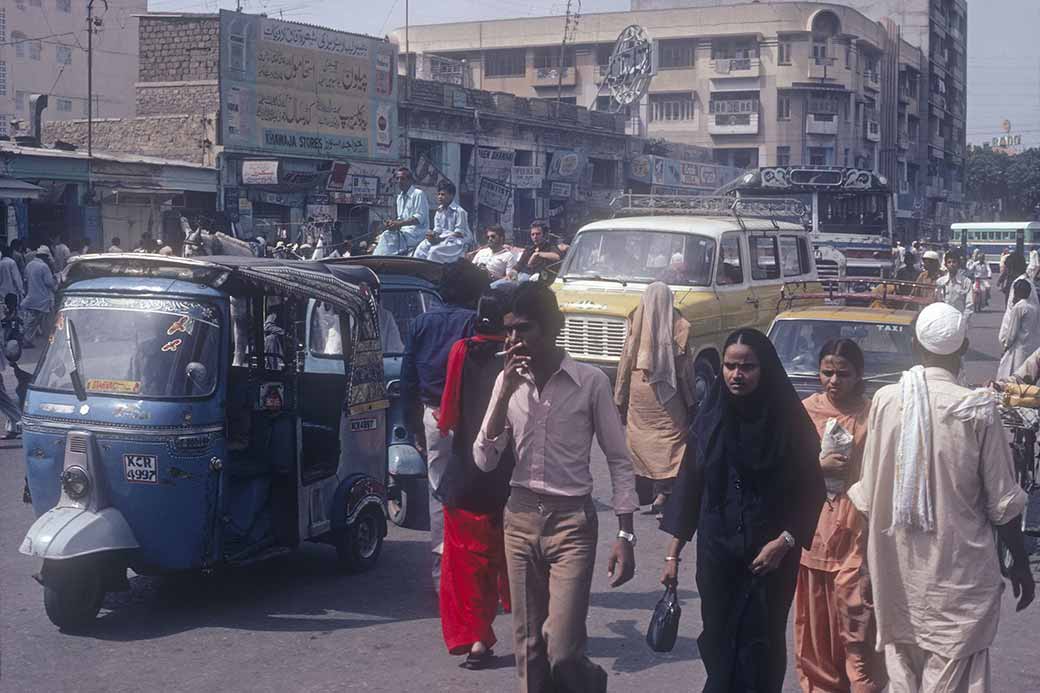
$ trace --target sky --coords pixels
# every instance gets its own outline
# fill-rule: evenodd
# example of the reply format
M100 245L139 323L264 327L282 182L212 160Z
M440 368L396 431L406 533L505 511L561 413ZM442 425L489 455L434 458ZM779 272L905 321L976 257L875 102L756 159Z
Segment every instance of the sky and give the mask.
M1040 0L968 0L968 110L967 138L969 143L980 143L1001 134L1001 124L1006 119L1012 123L1012 132L1022 135L1024 143L1040 147ZM563 15L568 0L241 0L243 11L380 36L404 25L407 1L412 24L420 24L531 16ZM234 9L236 0L149 0L150 11L214 11L219 8ZM630 0L581 0L580 5L583 13L627 10ZM576 7L580 0L571 1Z

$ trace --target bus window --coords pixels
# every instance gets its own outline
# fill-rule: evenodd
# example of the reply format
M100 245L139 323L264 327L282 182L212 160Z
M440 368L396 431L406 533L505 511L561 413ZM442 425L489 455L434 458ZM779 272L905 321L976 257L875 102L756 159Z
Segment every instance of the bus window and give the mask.
M810 271L808 256L805 239L789 235L782 235L780 239L782 273L784 277L795 276L806 274Z

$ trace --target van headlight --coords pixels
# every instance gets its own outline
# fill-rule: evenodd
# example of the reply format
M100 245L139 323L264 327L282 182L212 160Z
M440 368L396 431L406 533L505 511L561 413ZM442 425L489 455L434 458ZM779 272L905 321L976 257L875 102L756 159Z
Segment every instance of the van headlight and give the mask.
M83 498L90 492L91 486L91 481L89 476L84 468L77 466L72 466L63 471L61 478L62 485L66 494L73 500L79 500Z

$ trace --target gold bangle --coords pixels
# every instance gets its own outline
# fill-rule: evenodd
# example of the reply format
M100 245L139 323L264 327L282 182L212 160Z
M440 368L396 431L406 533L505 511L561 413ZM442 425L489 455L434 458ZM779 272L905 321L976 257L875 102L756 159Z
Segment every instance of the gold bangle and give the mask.
M671 561L678 562L676 563L681 562L681 558L677 556L667 556L663 559L667 562Z

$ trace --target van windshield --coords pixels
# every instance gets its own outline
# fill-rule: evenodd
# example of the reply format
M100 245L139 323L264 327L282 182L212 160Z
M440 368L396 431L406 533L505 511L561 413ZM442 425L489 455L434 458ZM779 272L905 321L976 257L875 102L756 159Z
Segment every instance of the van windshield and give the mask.
M715 241L709 237L693 234L621 229L588 231L579 234L568 254L568 265L563 277L571 279L597 278L647 283L660 280L672 285L707 286L711 284L713 262L715 253Z
M213 393L219 366L221 333L217 306L188 300L66 295L59 307L52 336L33 385L37 388L67 392L74 392L70 374L74 369L70 340L73 334L78 344L80 377L89 393L161 398L200 397ZM75 324L71 334L67 325Z

